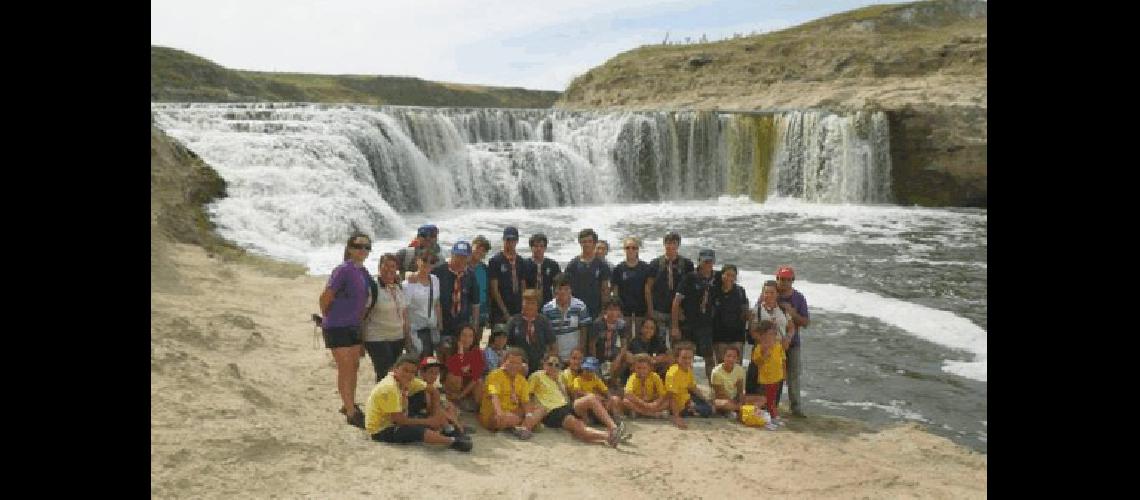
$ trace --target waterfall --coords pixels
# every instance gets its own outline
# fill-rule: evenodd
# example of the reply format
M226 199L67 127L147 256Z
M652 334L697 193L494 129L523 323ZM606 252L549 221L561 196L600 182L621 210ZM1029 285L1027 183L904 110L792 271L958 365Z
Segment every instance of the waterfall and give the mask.
M339 244L352 228L376 235L407 235L401 214L467 207L507 208L704 199L726 194L745 195L761 202L772 194L822 203L889 203L891 199L888 119L880 112L839 115L818 111L742 114L704 111L602 112L543 109L449 108L280 103L234 104L151 103L156 124L211 164L228 183L228 196L209 208L222 234L237 241L271 241L291 247Z

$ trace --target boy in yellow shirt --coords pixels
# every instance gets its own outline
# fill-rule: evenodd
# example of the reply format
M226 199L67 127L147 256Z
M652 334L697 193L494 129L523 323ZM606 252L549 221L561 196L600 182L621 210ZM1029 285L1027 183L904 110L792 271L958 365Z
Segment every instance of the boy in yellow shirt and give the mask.
M623 412L628 411L635 416L639 415L653 417L661 417L662 411L667 409L670 399L665 389L663 381L651 366L653 360L647 353L639 353L632 357L633 372L627 380L622 405Z
M530 391L538 403L535 414L541 418L544 425L551 428L562 428L572 433L574 437L582 441L603 443L615 448L624 431L623 426L616 426L598 399L593 394L578 398L572 404L568 404L566 389L561 384L558 370L562 364L556 355L551 355L543 362L543 369L533 372L528 380ZM599 420L606 423L609 433L585 426L585 422L591 410Z
M667 372L665 380L665 388L671 399L672 422L680 429L687 429L687 424L682 417L687 416L698 416L708 418L712 413L712 409L695 383L692 369L695 346L691 342L686 341L677 343L675 349L677 362L671 366Z
M479 413L479 421L486 428L493 431L507 429L519 439L530 439L534 426L542 419L531 412L529 384L523 373L523 361L526 354L519 348L515 347L507 350L501 367L490 372L487 376Z
M582 364L581 372L573 380L570 392L576 399L591 394L599 399L610 414L616 416L621 413L621 397L609 395L609 388L597 373L600 363L597 358L587 357Z
M365 428L374 440L389 443L402 443L423 442L431 444L445 444L454 449L468 453L474 446L467 435L446 436L435 430L447 423L447 417L440 412L426 418L412 418L408 416L408 394L411 389L423 390L426 385L422 380L415 384L419 356L414 354L404 354L396 362L387 375L372 390L367 402L365 414Z
M754 338L757 338L757 344L753 351L752 361L757 367L757 381L764 392L766 407L771 417L771 421L764 427L770 430L775 430L783 423L778 414L778 393L784 381L786 372L786 363L785 352L791 341L791 336L786 336L780 339L773 323L764 320L759 323L753 333Z

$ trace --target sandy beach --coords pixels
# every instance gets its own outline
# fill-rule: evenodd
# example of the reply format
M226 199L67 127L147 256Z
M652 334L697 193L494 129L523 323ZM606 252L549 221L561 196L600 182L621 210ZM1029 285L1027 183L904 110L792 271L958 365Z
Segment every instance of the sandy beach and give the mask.
M475 449L469 454L417 445L399 446L371 442L360 429L348 426L340 414L333 363L309 319L326 278L319 276L282 277L279 271L209 255L203 247L152 238L151 371L151 493L156 498L280 497L353 498L371 496L390 498L422 497L509 498L689 498L739 495L790 498L973 498L986 496L988 458L910 424L875 430L852 420L820 415L788 420L787 428L776 432L744 427L723 419L691 419L688 431L677 430L666 421L629 420L633 440L617 449L579 443L561 430L541 429L528 443L480 429L473 437ZM362 361L356 399L363 404L375 380L367 359Z

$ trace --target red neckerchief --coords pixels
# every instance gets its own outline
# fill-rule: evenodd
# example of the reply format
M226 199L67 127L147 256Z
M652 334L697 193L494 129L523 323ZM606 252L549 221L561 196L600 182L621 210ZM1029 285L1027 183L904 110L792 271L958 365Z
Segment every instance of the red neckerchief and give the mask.
M452 294L452 303L451 307L453 316L458 316L461 309L461 302L462 282L467 270L465 267L462 272L456 273L449 264L447 269L455 275L455 279Z

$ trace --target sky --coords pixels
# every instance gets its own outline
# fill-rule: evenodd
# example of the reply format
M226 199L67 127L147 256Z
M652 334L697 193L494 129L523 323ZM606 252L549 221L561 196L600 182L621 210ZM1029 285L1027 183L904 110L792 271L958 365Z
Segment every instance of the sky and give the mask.
M563 91L573 78L621 53L645 44L660 44L668 34L669 41L696 40L705 35L710 41L786 28L825 16L873 4L902 3L897 1L835 0L529 0L308 0L151 0L151 44L184 50L231 69L300 73L410 76L436 81Z

